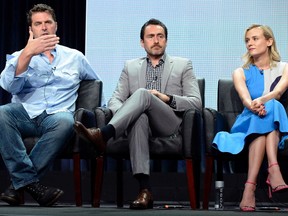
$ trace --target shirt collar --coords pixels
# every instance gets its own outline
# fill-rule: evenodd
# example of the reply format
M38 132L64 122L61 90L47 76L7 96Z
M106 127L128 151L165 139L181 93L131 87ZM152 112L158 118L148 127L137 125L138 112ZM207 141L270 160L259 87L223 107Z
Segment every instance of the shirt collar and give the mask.
M57 46L56 44L56 49L55 47L52 51L51 49L51 53L55 58L57 54ZM45 54L41 53L40 52L40 56L43 56Z
M164 53L159 61L158 65L165 63L166 55L166 53ZM146 57L147 63L151 63L151 61L147 55Z

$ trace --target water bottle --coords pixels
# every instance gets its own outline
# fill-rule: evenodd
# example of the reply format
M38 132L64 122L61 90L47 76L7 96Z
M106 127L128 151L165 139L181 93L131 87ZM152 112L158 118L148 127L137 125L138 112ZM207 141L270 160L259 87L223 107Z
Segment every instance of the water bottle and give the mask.
M223 210L224 208L224 199L223 195L224 189L224 181L215 181L215 204L214 206L216 210Z

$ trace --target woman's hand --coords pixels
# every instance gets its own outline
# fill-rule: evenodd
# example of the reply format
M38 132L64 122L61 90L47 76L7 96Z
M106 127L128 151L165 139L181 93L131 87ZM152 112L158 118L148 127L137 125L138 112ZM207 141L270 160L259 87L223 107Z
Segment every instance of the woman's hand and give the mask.
M260 98L256 98L258 99L254 99L251 103L250 110L255 113L259 116L265 116L267 113L265 109L265 105L264 104Z

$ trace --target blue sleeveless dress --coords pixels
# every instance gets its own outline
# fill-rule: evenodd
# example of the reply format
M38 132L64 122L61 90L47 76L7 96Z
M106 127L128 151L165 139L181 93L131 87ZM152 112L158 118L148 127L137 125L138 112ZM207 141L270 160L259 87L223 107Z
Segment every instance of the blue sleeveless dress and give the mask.
M213 143L213 147L217 148L220 152L228 152L233 154L237 154L243 150L247 137L252 134L265 134L273 131L274 130L279 130L281 133L281 138L278 147L280 149L284 147L283 144L285 139L288 138L288 121L286 112L283 106L279 101L273 99L265 103L265 108L267 113L264 117L260 117L252 112L247 108L245 107L241 114L238 115L235 122L232 127L230 133L224 131L218 132L214 138ZM250 65L249 69L244 69L246 80L246 84L251 96L252 100L259 97L264 94L274 89L274 88L280 79L285 65L286 64L282 62L278 62L276 67L271 70L265 70L264 72L260 72L258 68L254 65Z

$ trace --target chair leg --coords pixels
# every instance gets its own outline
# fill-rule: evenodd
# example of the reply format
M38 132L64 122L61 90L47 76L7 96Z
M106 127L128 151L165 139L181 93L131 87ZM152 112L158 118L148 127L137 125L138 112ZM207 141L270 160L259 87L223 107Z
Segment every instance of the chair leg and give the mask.
M203 209L208 210L209 204L209 198L211 190L212 180L213 170L214 158L210 156L206 156L206 169L204 179L204 187L203 204Z
M82 206L82 195L81 178L80 161L80 155L79 153L75 153L73 156L73 166L74 184L75 198L76 206Z
M117 159L117 206L118 208L122 208L123 206L123 163L122 159Z
M100 202L102 187L103 181L104 163L104 157L102 156L100 156L96 158L96 172L92 171L92 175L94 175L94 184L92 188L93 188L93 192L92 205L94 207L100 207Z
M194 210L197 208L196 194L195 185L194 172L193 163L192 159L186 159L186 171L188 184L188 188L190 203L191 208Z
M20 193L20 204L23 204L21 205L25 204L24 190L21 190Z

